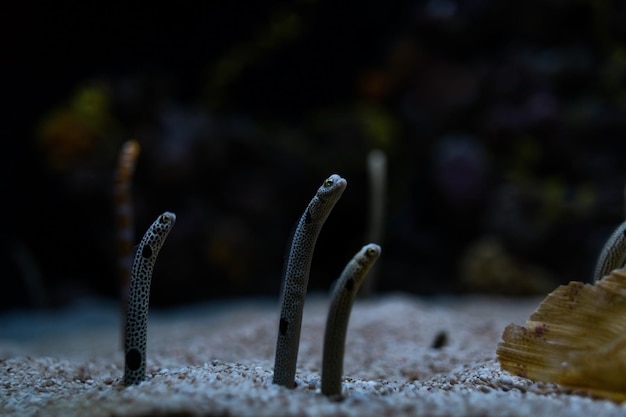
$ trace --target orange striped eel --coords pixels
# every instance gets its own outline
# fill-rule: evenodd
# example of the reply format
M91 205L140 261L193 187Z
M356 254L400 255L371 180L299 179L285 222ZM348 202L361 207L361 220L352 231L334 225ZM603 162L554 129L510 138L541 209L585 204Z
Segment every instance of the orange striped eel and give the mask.
M132 260L134 240L134 229L131 188L132 184L132 179L138 155L140 151L140 147L137 141L133 140L129 140L123 144L119 154L118 164L114 184L114 195L115 223L117 235L118 249L118 268L120 295L121 317L122 326L125 323L127 311L129 284L130 286L130 272ZM125 344L123 339L125 332L122 327L122 347Z

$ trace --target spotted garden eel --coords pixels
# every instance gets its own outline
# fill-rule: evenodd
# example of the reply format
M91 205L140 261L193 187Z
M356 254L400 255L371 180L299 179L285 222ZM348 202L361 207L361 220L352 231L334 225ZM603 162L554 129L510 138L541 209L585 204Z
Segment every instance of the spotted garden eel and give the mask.
M594 271L593 282L595 282L601 279L615 269L621 268L623 265L626 258L626 222L619 225L608 239L603 248L599 256L596 267Z
M371 243L364 246L352 259L346 266L334 288L331 298L325 332L322 365L322 378L321 389L322 393L328 396L337 396L341 394L341 379L343 371L343 364L346 336L350 314L355 297L368 272L381 253L381 249L379 245Z
M126 386L139 383L145 379L146 369L146 358L147 324L150 288L153 269L157 256L176 220L175 213L165 212L154 221L143 237L137 249L132 266L129 299L125 329L125 365L124 382Z
M123 327L126 321L131 269L132 265L132 250L134 239L134 230L131 189L132 183L132 179L137 159L140 149L139 143L134 140L129 140L123 144L119 154L118 165L114 185L114 195L115 223L117 235L118 247L118 262L120 293L120 300L122 331L121 347L123 348L124 344L125 330Z
M347 186L347 180L334 173L324 181L300 218L292 238L290 249L285 269L281 293L281 306L275 359L273 383L290 388L294 387L302 317L305 298L308 284L310 268L316 240L325 221Z

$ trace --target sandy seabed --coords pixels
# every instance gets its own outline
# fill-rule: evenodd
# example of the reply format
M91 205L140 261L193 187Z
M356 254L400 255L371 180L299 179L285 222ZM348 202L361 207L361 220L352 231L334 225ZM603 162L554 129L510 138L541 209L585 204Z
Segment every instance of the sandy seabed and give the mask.
M0 315L0 416L13 416L342 416L626 416L626 405L591 397L553 384L537 383L501 371L494 352L505 325L514 322L522 324L540 302L540 298L522 300L473 296L427 299L400 294L393 294L370 300L358 300L354 307L347 337L342 399L327 398L319 392L323 337L328 301L324 296L313 296L308 299L305 310L295 389L288 389L272 384L273 362L278 320L278 304L265 300L238 300L165 312L151 310L148 346L148 373L146 381L137 386L123 387L122 382L124 364L115 309L84 306L60 313Z

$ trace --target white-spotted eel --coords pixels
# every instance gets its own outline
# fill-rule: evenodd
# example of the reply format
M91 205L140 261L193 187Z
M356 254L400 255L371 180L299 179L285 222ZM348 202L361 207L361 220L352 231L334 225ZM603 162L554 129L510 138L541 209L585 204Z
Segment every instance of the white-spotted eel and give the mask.
M315 244L321 229L325 221L347 186L347 180L334 173L324 181L300 218L293 236L285 269L281 293L281 307L275 359L273 382L280 385L290 388L294 387L303 309L308 284L310 268Z
M137 249L132 266L129 299L125 329L125 343L124 347L125 357L125 365L124 382L126 386L139 383L145 379L146 371L146 358L147 324L150 288L153 269L157 256L163 245L176 220L175 213L165 212L158 217L146 232Z
M379 257L381 250L379 245L371 243L364 246L352 259L346 266L334 288L331 298L325 332L322 365L322 378L321 389L322 393L328 396L341 395L341 383L346 336L350 314L355 297L369 270Z
M608 239L603 248L600 254L594 271L593 282L595 282L601 279L615 269L621 268L623 265L626 258L626 222L619 225Z

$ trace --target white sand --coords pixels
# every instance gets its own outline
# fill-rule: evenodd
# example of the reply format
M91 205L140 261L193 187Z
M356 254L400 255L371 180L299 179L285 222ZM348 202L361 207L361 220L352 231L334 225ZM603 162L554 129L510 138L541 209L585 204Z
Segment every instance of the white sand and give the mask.
M550 384L540 384L502 372L495 360L495 349L504 327L511 322L523 323L541 299L522 300L470 297L429 301L400 294L370 301L358 301L352 315L346 348L344 398L340 401L327 398L320 393L321 350L327 303L323 297L312 297L307 302L298 364L297 387L291 390L271 384L278 311L276 303L241 301L215 307L196 308L167 315L151 312L148 348L148 378L143 384L126 388L122 386L123 358L112 316L103 324L84 329L84 322L99 320L81 310L77 317L67 316L25 321L21 326L34 331L31 338L14 337L8 319L0 320L0 415L5 416L305 416L564 416L626 416L626 405L593 398ZM441 331L447 333L447 344L438 350L430 346Z

